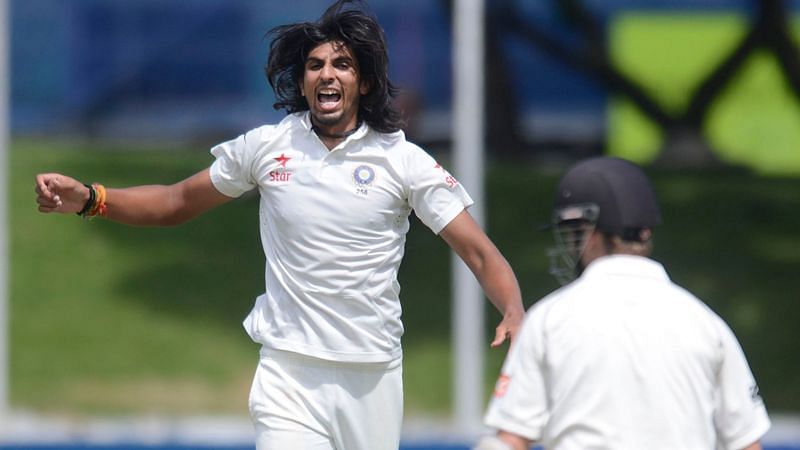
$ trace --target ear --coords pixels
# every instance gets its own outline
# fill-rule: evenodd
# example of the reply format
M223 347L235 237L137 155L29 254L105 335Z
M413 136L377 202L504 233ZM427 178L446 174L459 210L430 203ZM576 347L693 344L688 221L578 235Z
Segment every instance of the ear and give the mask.
M360 82L359 89L359 94L363 96L368 94L372 87L372 83L369 81L364 80Z
M604 236L599 230L592 230L586 240L583 251L581 255L581 261L585 267L586 266L599 257L604 256L608 254L605 247Z

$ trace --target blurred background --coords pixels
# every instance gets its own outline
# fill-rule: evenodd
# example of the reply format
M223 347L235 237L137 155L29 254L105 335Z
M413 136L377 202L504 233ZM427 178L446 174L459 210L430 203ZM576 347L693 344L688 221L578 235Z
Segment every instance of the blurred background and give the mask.
M259 352L239 325L263 287L263 257L258 236L257 199L250 195L175 229L145 229L36 213L32 186L36 172L55 171L111 186L176 182L211 164L210 147L283 116L263 75L269 28L291 22L316 20L330 1L281 2L258 0L9 0L10 144L8 153L9 291L8 405L13 414L0 429L11 436L81 435L98 419L131 420L160 437L172 434L159 424L181 424L184 417L229 417L234 421L194 426L201 429L239 429L238 418L246 418L246 398ZM485 2L485 186L466 186L470 191L485 190L486 230L516 270L527 307L558 285L547 274L545 252L551 237L536 228L548 220L554 185L564 166L581 157L604 154L620 156L643 164L656 183L664 214L664 226L657 231L655 258L664 263L674 280L702 298L730 324L742 343L771 414L787 418L789 434L800 436L800 317L800 66L800 0L494 0ZM454 158L452 0L373 0L368 3L385 30L389 45L391 78L403 91L397 100L407 117L406 134L447 165ZM406 401L409 428L446 426L453 414L451 320L448 247L420 223L413 223L402 268ZM487 350L484 393L487 399L506 351ZM499 317L487 306L484 332L492 331ZM30 432L27 417L49 423Z

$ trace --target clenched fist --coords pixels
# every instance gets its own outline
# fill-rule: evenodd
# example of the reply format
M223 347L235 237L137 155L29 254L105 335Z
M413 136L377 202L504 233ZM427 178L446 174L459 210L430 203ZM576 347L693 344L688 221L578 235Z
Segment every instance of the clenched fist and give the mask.
M89 189L82 183L70 177L55 173L45 173L36 176L36 185L35 190L37 194L36 200L38 205L38 211L46 213L56 212L63 213L75 213L80 212L90 197Z

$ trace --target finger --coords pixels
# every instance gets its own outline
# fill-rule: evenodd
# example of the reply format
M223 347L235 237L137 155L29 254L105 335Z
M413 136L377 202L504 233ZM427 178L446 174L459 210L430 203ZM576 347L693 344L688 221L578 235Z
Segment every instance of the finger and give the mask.
M43 205L39 205L38 207L38 211L44 213L51 213L56 212L57 208L55 207L47 206Z
M59 194L58 194L61 190L61 185L59 179L55 176L48 185L48 188L52 195L53 201L57 203L57 206L61 206L62 202Z
M36 186L35 191L41 196L53 199L58 202L62 201L58 193L61 187L57 174L41 174L36 176Z
M506 339L509 335L509 331L503 327L498 327L496 330L496 334L494 340L490 343L491 347L497 347L501 345Z
M51 199L60 205L62 204L61 198L58 194L54 194L47 189L43 192L38 186L34 189L37 194L37 203L42 199Z
M56 208L60 206L61 206L61 202L55 200L40 196L36 198L37 203L40 207L51 208Z
M49 197L52 195L48 187L48 179L47 175L37 175L36 180L36 185L35 192L41 196Z
M56 193L60 191L61 186L58 178L54 177L47 182L47 187L50 192L55 195Z
M52 197L38 196L36 200L38 204L49 205L54 205L58 203L58 201Z

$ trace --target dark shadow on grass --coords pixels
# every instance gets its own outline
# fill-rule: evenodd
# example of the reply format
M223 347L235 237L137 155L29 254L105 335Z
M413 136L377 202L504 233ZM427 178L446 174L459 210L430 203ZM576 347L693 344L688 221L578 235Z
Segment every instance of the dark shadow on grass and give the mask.
M800 180L764 178L738 171L692 172L652 171L663 209L664 225L656 231L655 259L663 262L674 280L699 296L731 325L744 347L769 409L800 411L800 326L800 309L797 276L800 269ZM101 222L96 229L130 252L146 252L153 260L142 269L128 274L116 288L159 313L204 321L222 327L237 327L263 288L264 260L258 236L257 199L253 195L222 207L190 223L171 229L137 229ZM519 279L527 307L557 286L546 272L545 249L552 244L550 234L535 229L549 218L552 194L557 175L532 166L499 164L490 171L487 193L487 231L511 264ZM400 275L406 342L422 343L431 339L441 341L450 339L450 252L442 240L414 218ZM151 179L172 180L190 174L186 163L160 169L164 173L154 173L145 161L136 169L123 160L119 168L97 170L98 180L105 170L120 170L126 165L129 176L117 180L121 183L138 181L133 170L145 170ZM486 336L491 334L500 316L487 303Z
M188 223L174 228L152 229L138 229L110 224L102 230L120 244L149 255L151 261L136 272L125 274L117 288L127 294L123 298L136 298L137 302L161 313L174 315L190 320L202 320L206 323L227 327L238 327L252 306L256 296L263 292L264 259L258 233L258 211L256 198L249 197L237 200Z

